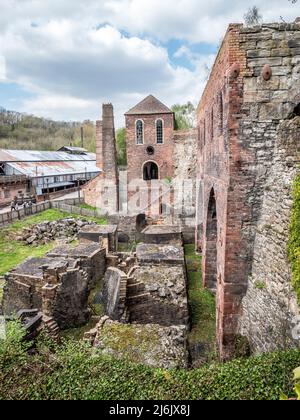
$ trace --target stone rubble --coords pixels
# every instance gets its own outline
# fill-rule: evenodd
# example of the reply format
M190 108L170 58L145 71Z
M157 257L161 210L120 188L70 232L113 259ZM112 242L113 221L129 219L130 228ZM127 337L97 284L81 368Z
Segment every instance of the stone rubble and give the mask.
M58 239L64 240L67 242L71 242L77 240L79 232L83 227L91 225L96 225L94 222L74 219L72 218L67 218L56 221L51 222L47 221L36 225L32 227L23 229L22 234L15 239L21 242L25 242L27 245L36 246L44 245Z

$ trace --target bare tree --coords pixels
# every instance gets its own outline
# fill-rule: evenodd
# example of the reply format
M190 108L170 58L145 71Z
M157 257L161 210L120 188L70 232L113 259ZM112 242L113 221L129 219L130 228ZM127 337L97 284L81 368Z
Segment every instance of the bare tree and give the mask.
M254 7L249 8L248 12L244 15L245 22L247 26L252 26L259 25L262 21L262 15L260 15L259 10L257 6L252 6Z
M298 0L287 0L293 4L296 4Z

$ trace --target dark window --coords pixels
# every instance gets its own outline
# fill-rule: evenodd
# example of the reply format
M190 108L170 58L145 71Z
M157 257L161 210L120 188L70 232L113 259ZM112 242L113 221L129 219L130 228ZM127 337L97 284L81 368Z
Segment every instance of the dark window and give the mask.
M157 120L156 124L156 128L157 142L159 144L163 144L163 121L161 120Z
M136 123L136 143L139 144L143 144L144 140L144 130L143 121L139 120Z
M153 146L152 146L148 146L146 150L148 155L152 156L153 154L154 156L155 150Z
M146 162L143 169L143 178L145 181L158 180L159 178L159 172L157 164L156 164L153 162Z

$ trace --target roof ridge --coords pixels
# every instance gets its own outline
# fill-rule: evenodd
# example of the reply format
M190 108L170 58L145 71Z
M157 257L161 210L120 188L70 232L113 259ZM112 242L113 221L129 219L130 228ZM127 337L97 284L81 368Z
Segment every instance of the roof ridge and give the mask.
M126 111L125 115L140 115L149 114L147 115L154 114L173 114L173 111L155 97L154 95L150 94L127 112Z

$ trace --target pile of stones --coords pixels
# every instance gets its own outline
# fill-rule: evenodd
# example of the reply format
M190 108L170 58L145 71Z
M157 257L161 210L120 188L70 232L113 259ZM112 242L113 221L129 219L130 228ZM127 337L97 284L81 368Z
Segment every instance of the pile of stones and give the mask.
M52 241L59 239L67 242L71 242L77 239L79 231L85 226L90 225L95 225L95 223L89 221L79 220L71 218L67 218L52 222L46 221L40 224L27 228L23 229L22 234L16 238L19 242L24 242L28 245L34 246L38 246L47 244Z

